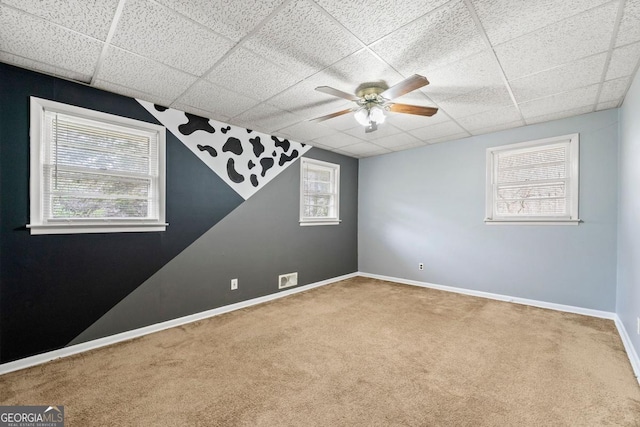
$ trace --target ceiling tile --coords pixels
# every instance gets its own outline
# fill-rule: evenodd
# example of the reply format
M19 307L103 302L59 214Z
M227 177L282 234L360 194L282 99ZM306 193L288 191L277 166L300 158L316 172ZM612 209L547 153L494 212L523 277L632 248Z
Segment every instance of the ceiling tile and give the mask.
M258 1L252 0L191 0L187 1L165 0L155 0L160 3L219 33L237 42L248 33L279 6L285 0L262 0Z
M579 115L588 113L593 111L593 105L584 106L568 110L555 112L525 119L528 125L538 123L550 121Z
M429 144L433 144L450 141L466 138L470 136L468 133L464 132L460 133L458 133L446 136L434 138L427 140L428 145Z
M112 40L112 44L140 55L145 56L189 73L199 76L205 72L234 45L231 41L218 35L156 3L143 0L127 0L123 12Z
M602 89L598 102L601 103L610 101L614 101L618 102L626 93L628 86L629 88L630 77L623 77L616 79L603 82Z
M323 125L329 127L338 131L345 131L351 129L355 126L359 126L353 114L346 114L341 116L327 120L322 122Z
M620 101L609 101L605 102L602 102L597 104L596 112L597 111L599 111L618 107Z
M316 143L320 144L326 147L330 147L333 149L344 147L349 145L353 145L358 144L363 142L362 140L353 136L340 132L339 132L332 135L318 138L309 144L313 145Z
M213 119L225 123L229 121L229 117L225 116L222 114L216 112L216 113L198 108L187 104L176 103L171 104L171 108L202 117Z
M488 133L497 132L503 130L510 129L526 125L525 122L521 119L514 121L486 127L479 128L472 131L471 132L472 135L479 135Z
M90 81L92 76L88 74L79 73L44 63L25 58L4 52L0 52L0 62L4 62L10 64L23 68L37 71L43 73L67 79L81 81L86 83Z
M448 114L456 119L507 106L512 105L512 101L506 86L492 87L484 88L479 90L454 97L440 103L440 107Z
M325 126L320 123L311 123L307 121L303 121L290 126L280 129L279 132L288 136L297 141L305 142L337 133L336 130Z
M492 44L496 45L542 28L600 5L608 1L608 0L509 0L471 0L486 32Z
M364 126L359 125L343 132L345 133L354 136L363 140L370 141L376 140L383 137L400 133L403 131L386 122L382 124L379 124L377 130L372 132L366 133Z
M368 142L363 142L356 144L343 147L335 151L348 155L355 155L359 157L366 157L389 153L391 152L391 150L378 146Z
M622 46L634 42L640 41L640 0L626 0L622 19L620 23L619 32L616 41L616 46Z
M515 106L511 105L510 106L488 111L458 119L458 123L466 130L473 133L479 129L503 125L503 124L518 121L523 124L521 116L518 110Z
M314 118L352 107L354 103L319 92L314 89L319 85L309 80L304 80L269 99L267 103L282 109L292 112L308 119ZM330 119L330 122L334 122L340 118Z
M347 2L331 0L316 0L316 2L365 43L369 44L376 40L440 6L449 0L399 0L391 2L387 0L360 0Z
M98 74L97 79L106 81L162 98L173 100L185 91L196 79L194 77L143 57L130 53L114 47L109 47Z
M262 131L271 134L280 129L290 126L303 120L303 118L288 112L276 108L266 104L260 104L232 118L233 123L242 125L248 128Z
M444 100L463 94L476 91L488 86L495 87L504 85L500 69L493 54L488 51L484 51L477 54L440 68L430 71L427 77L430 84L422 89L430 98L439 103Z
M297 78L265 59L245 49L239 48L222 60L205 78L211 82L259 100L265 100L289 87L297 82Z
M547 69L607 50L610 43L617 11L617 2L611 2L604 5L545 28L510 41L496 47L495 51L508 79L513 80L517 78Z
M419 139L412 135L403 131L402 133L386 136L382 138L375 140L375 144L389 149L393 149L399 147L405 147L411 145L418 146L423 144Z
M97 1L75 0L2 0L3 3L17 8L44 19L55 23L81 33L105 41L118 4L118 0L105 0Z
M600 82L604 68L605 62L608 54L604 52L603 53L584 58L564 65L514 80L509 82L515 97L518 102L522 102L547 96L557 93L564 92L568 90Z
M469 135L459 125L452 121L446 122L429 126L413 130L408 132L417 138L422 141L429 141L435 138L439 138L444 137L451 135L460 134Z
M410 75L416 73L425 75L429 71L456 61L487 48L462 0L455 0L385 37L371 46L376 53L405 75Z
M586 106L593 108L595 103L599 84L571 90L566 92L535 100L519 104L520 109L527 123L531 123L530 119L550 115L567 111Z
M606 80L610 80L629 75L633 73L640 59L640 42L637 43L614 49L606 76Z
M410 144L402 146L392 147L388 148L391 150L395 152L397 152L411 149L425 146L426 144L427 143L421 141L419 142Z
M140 91L103 80L97 79L92 86L111 92L134 98L140 99L163 106L168 106L172 103L170 99L146 93Z
M361 43L352 35L322 12L305 0L294 0L281 10L256 33L246 39L244 46L261 55L270 59L298 77L306 77L332 64L341 58L354 52L362 47Z
M425 116L408 114L394 113L389 112L387 122L392 124L402 130L406 131L415 129L429 125L440 123L450 120L450 118L444 111L439 111L432 116Z
M84 75L92 75L101 52L104 43L75 32L0 4L0 51L12 54Z
M257 105L260 102L215 85L205 80L201 80L196 83L182 96L177 101L177 103L189 105L203 110L212 112L216 116L211 118L217 119L218 115L229 117L237 115Z

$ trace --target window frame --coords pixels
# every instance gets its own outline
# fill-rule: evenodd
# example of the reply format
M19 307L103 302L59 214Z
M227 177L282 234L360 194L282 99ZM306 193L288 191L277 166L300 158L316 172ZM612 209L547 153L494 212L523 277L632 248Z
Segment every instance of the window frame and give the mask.
M578 216L579 200L579 133L564 135L493 147L486 148L486 201L485 224L490 225L511 224L534 225L578 225L581 221ZM567 188L569 192L567 199L567 214L555 216L500 216L495 213L496 189L495 179L497 164L495 160L497 154L508 152L533 152L545 147L550 147L556 145L568 145L568 154L567 158L568 166Z
M165 231L168 224L165 222L166 204L166 129L162 126L142 121L39 98L31 96L30 101L30 222L27 227L32 235L56 234L103 233L128 232L150 232ZM48 149L49 145L45 140L45 112L54 112L85 119L102 122L108 125L127 127L133 130L157 134L157 166L158 176L151 178L158 196L154 198L158 204L156 208L157 218L101 218L50 219L44 217L43 199L45 195L44 149Z
M333 225L337 225L341 222L340 217L340 165L310 158L302 157L300 164L300 205L299 220L300 226ZM307 164L318 166L322 168L328 168L333 170L333 194L335 202L335 215L330 217L304 217L305 201L305 193L304 189L305 177L305 168Z

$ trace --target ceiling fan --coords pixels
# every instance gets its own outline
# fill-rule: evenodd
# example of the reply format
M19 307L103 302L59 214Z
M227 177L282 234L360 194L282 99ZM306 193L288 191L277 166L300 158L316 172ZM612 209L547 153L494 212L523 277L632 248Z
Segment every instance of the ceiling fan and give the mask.
M377 126L385 121L385 111L426 116L431 116L438 112L438 108L403 104L391 102L394 98L402 96L412 91L429 84L427 77L415 74L389 88L384 82L362 83L356 90L355 95L327 86L320 86L315 90L355 102L357 106L313 119L309 121L319 122L353 112L357 121L364 126L367 133L377 130Z

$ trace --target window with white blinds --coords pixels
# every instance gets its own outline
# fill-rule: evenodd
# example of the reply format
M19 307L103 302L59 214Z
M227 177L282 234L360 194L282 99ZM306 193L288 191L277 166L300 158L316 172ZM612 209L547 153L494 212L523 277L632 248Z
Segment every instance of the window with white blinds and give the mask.
M339 179L340 167L339 165L302 157L301 162L301 188L300 221L300 225L335 225L339 223Z
M165 181L164 175L165 129L161 126L32 97L31 105L31 222L29 226L32 234L84 233L94 232L161 231L166 228L164 203Z
M487 203L486 222L507 222L578 223L579 135L573 134L492 148L487 149Z

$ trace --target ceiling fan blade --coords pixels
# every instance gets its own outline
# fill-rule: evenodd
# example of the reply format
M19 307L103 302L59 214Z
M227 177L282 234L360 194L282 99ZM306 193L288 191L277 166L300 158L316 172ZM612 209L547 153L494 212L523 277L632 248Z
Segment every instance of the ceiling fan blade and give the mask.
M356 101L360 99L356 96L345 92L328 86L320 86L315 88L315 90L331 95L352 101Z
M393 99L399 97L419 88L430 84L426 77L416 74L415 74L389 88L380 94L383 98L389 99Z
M399 113L412 114L416 115L431 116L438 112L438 108L412 105L394 103L389 105L389 111Z
M323 116L312 119L309 119L310 122L320 122L349 113L353 111L353 109L346 109Z

